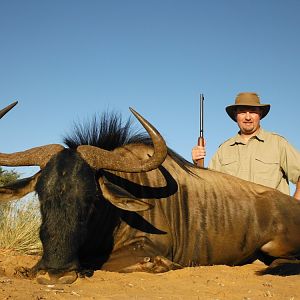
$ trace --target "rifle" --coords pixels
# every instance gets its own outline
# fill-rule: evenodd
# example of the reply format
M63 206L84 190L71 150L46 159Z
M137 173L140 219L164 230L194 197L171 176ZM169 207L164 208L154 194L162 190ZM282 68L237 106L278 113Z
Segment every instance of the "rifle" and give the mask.
M198 146L204 146L204 141L203 126L204 122L203 121L204 103L204 95L202 94L200 94L200 134L198 138ZM197 166L203 168L204 166L204 158L197 160Z

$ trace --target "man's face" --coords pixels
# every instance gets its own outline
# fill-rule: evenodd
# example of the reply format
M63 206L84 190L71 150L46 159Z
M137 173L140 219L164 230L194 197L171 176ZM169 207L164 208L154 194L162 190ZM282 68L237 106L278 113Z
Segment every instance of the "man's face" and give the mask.
M237 108L236 113L236 119L239 127L242 134L252 134L254 133L260 128L261 110L259 107L250 107L245 106L245 107L242 106Z

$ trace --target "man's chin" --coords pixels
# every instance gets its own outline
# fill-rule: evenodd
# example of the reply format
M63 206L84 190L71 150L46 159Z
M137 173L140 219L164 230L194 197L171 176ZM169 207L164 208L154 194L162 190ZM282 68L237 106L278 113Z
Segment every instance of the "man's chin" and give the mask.
M243 128L242 132L245 134L249 135L255 133L256 130L253 128Z

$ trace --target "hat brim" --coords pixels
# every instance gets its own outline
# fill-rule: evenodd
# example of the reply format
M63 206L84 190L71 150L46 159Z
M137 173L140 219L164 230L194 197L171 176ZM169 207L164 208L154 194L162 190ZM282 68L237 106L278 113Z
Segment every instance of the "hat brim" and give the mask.
M239 104L235 104L226 107L226 111L229 116L232 120L236 122L236 108L239 107L243 106L244 107L257 107L261 108L262 112L261 120L262 119L268 114L268 113L270 109L270 104L252 105L248 105L242 104L244 105Z

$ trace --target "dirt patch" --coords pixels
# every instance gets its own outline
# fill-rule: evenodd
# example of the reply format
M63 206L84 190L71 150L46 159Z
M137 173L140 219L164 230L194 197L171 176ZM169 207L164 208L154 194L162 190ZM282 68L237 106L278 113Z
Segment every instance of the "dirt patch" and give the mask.
M19 267L32 267L38 259L38 256L21 255L6 251L0 251L0 299L33 299L37 300L48 299L171 299L175 299L248 300L266 299L291 300L300 299L300 276L279 277L270 275L264 276L258 276L254 272L264 268L263 264L257 261L252 264L240 267L216 266L187 268L160 274L134 273L126 274L98 271L90 278L79 278L73 285L56 285L46 286L40 285L34 280L23 279L16 274L15 269Z

